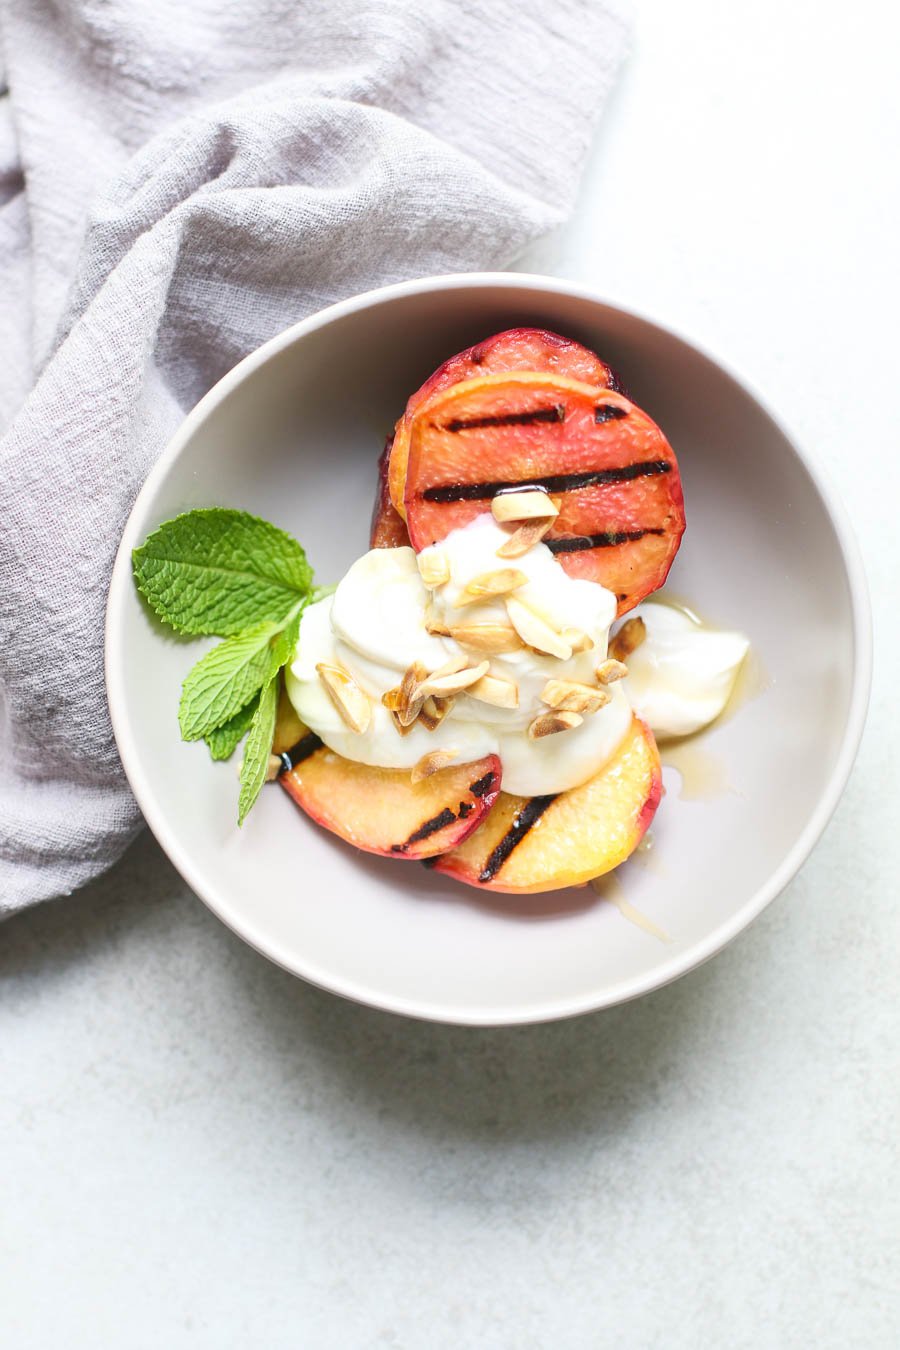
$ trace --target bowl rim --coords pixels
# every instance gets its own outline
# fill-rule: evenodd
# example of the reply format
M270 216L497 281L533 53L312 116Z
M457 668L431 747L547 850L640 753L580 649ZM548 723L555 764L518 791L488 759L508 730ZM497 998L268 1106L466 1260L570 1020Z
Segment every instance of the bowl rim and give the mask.
M106 608L104 665L108 704L114 734L126 776L150 830L183 878L218 918L249 945L276 964L311 983L364 1005L424 1020L472 1026L504 1026L552 1021L611 1007L663 987L705 963L734 939L780 894L804 864L832 816L847 784L864 728L872 679L872 620L868 588L859 545L842 502L823 467L811 457L747 376L675 325L608 298L586 284L536 274L513 272L470 272L423 277L376 288L339 301L295 323L254 350L224 375L187 414L149 473L132 506L115 556ZM262 365L301 338L344 317L395 300L432 292L489 288L562 295L611 310L649 326L691 348L723 372L762 409L785 437L818 491L837 538L847 579L853 628L852 681L848 713L836 761L801 832L778 867L741 907L704 937L642 976L624 979L594 994L497 1008L459 1007L396 997L292 957L248 919L232 909L170 833L164 812L143 769L128 716L125 688L113 655L120 647L126 602L131 590L131 552L146 532L149 508L161 483L207 414Z

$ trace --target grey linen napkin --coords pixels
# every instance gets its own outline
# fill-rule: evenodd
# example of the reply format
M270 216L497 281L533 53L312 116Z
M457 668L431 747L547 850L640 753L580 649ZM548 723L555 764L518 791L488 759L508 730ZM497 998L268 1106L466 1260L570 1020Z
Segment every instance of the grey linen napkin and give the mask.
M0 661L0 914L75 888L114 862L141 822L111 738L103 679L103 618L109 574L124 521L147 472L187 408L248 351L296 320L346 295L411 276L503 266L569 214L596 117L624 52L627 27L617 0L196 0L16 0L3 11L3 54L8 88L0 98Z

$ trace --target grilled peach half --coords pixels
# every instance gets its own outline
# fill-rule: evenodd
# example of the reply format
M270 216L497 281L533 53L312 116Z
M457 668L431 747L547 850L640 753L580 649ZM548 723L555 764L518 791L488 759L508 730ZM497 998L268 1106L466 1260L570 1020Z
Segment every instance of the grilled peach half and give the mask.
M428 859L461 843L486 817L500 793L501 767L497 756L488 756L472 763L445 767L413 785L409 770L375 768L345 759L323 745L315 733L309 732L285 756L292 766L280 774L281 785L310 818L361 850L389 857L412 860Z
M601 772L582 786L560 794L527 798L501 792L491 813L467 839L435 862L435 869L483 890L511 893L536 893L582 884L617 867L633 852L652 820L661 797L662 782L659 756L653 735L644 723L635 718L623 743Z
M386 548L409 546L409 537L404 520L396 510L391 500L388 482L388 468L394 436L389 436L378 462L378 488L374 505L370 531L370 548Z
M520 486L543 486L559 504L559 512L544 540L569 574L599 582L617 595L620 615L662 585L677 552L685 526L681 480L674 452L657 424L623 394L552 374L514 372L475 378L440 390L419 405L411 422L405 490L406 523L412 545L419 552L488 509L495 494Z
M503 331L451 357L438 368L408 400L405 411L396 426L389 467L389 495L397 512L405 518L406 507L404 494L411 423L417 408L433 395L458 383L478 376L516 371L535 372L552 372L602 388L625 392L615 373L596 354L577 342L546 330L530 328L516 328Z

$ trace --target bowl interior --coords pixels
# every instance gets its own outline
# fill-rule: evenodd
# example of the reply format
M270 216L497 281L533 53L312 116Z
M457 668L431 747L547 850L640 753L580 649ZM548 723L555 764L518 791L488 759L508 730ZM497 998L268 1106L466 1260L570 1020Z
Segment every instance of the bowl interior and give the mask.
M548 1017L607 1004L663 982L711 952L753 916L801 858L791 856L836 769L850 711L854 679L854 617L846 565L836 530L816 483L779 427L737 382L693 347L647 321L589 299L509 278L392 295L299 327L238 367L194 412L145 487L129 523L111 590L107 663L113 719L127 771L152 828L191 884L225 921L271 958L314 981L374 1004L447 1020L497 1022ZM168 638L147 615L132 588L127 554L158 522L193 507L217 504L246 508L283 526L303 542L321 582L335 581L366 546L378 453L407 396L443 357L493 332L520 323L547 326L588 343L620 372L634 398L661 424L677 451L684 479L688 529L668 586L716 622L748 632L767 686L703 737L698 752L710 791L694 800L680 798L678 772L666 768L667 792L652 830L653 848L618 870L620 892L672 937L668 945L640 930L588 888L532 897L487 897L411 864L360 855L304 818L280 790L268 788L241 831L235 825L237 786L234 766L211 764L204 747L180 742L175 718L180 681L204 647Z

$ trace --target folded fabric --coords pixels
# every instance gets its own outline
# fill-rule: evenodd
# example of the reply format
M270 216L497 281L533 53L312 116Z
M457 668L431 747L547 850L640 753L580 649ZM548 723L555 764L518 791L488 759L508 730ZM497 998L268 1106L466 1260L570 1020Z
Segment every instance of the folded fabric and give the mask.
M110 569L125 519L142 481L186 409L241 357L290 323L346 295L415 275L504 266L569 213L595 121L624 52L627 24L616 0L374 0L192 0L72 0L64 8L39 0L21 0L5 11L3 35L8 91L0 99L0 272L5 300L0 329L0 913L71 890L112 863L141 824L111 737L103 679L103 617Z

